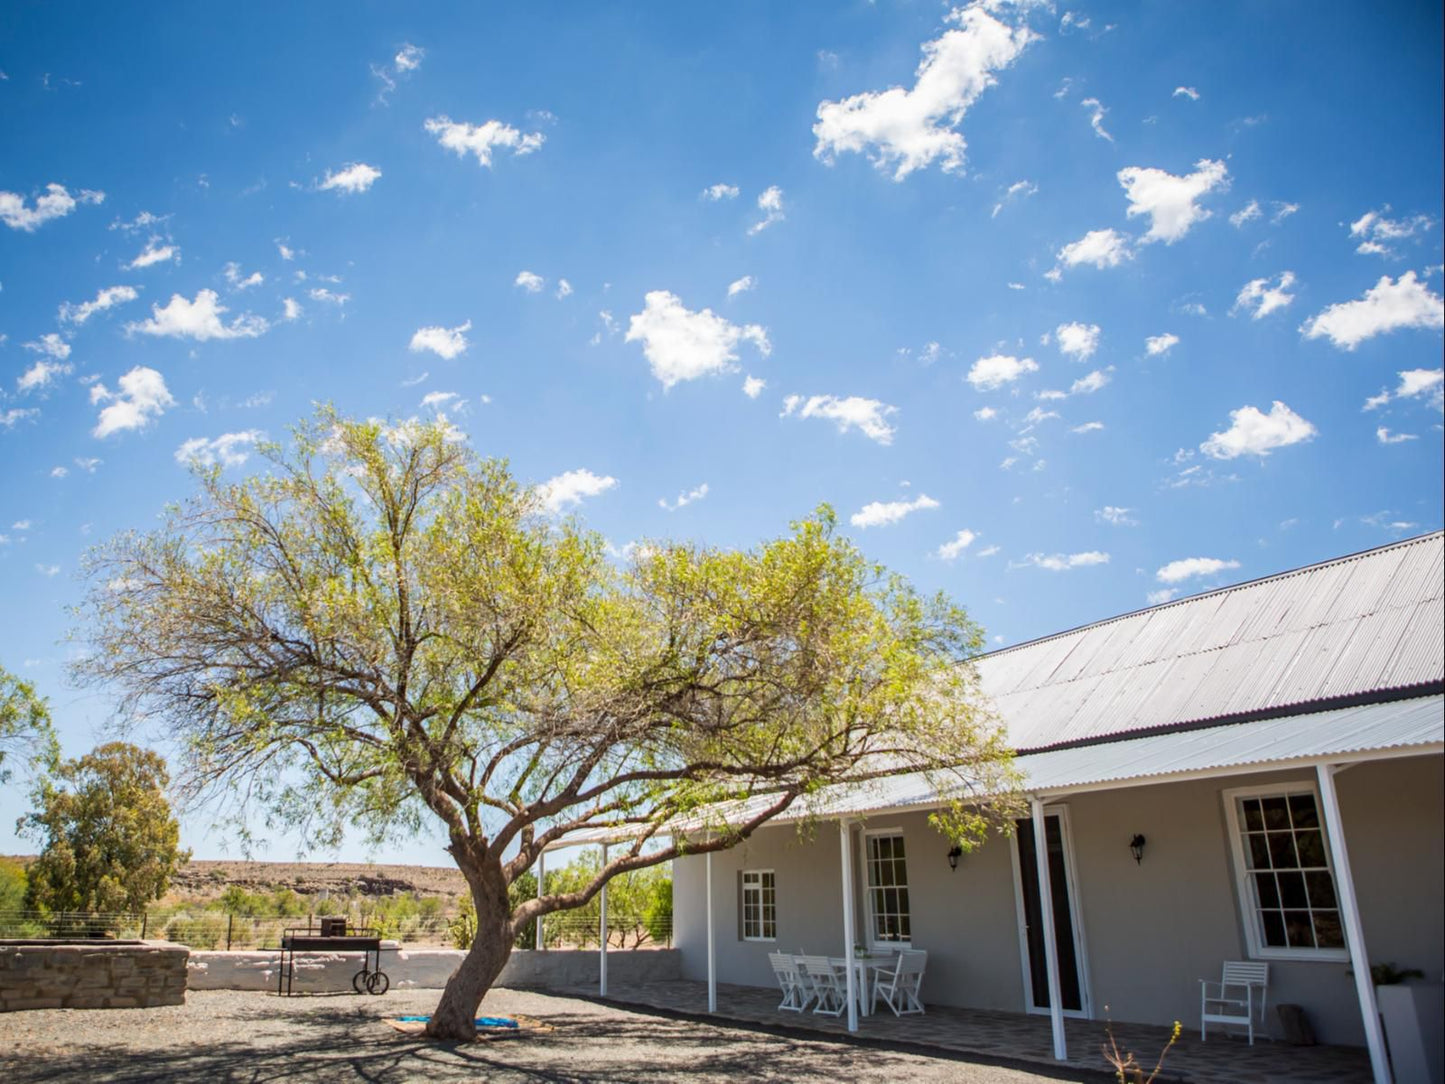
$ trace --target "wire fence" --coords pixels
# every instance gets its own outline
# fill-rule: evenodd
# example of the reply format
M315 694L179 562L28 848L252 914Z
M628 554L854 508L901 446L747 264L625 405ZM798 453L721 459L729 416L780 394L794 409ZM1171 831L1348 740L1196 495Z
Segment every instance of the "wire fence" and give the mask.
M279 950L285 929L319 924L320 917L345 917L349 926L377 928L383 938L417 946L467 947L473 927L461 913L432 913L390 916L361 909L296 914L246 915L184 906L152 909L144 913L0 911L0 939L68 938L164 939L197 950ZM639 949L671 947L672 916L609 916L607 935L609 949ZM546 916L542 924L545 949L584 949L597 947L601 936L596 918L563 912ZM534 924L519 933L517 948L533 948L537 944Z

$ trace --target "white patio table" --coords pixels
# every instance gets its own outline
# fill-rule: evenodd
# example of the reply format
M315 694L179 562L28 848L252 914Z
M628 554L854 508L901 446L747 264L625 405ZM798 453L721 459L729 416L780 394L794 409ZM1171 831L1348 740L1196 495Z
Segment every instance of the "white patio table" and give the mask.
M895 963L895 953L855 953L853 961L855 993L859 1002L859 1012L861 1016L871 1015L872 1007L871 986L869 981L870 973L874 970L891 970ZM828 962L841 971L845 971L847 964L846 957L830 957Z

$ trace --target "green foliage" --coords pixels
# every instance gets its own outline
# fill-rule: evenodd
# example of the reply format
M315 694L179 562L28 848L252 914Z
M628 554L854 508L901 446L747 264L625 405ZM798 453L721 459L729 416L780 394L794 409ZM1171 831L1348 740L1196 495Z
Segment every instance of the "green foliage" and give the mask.
M30 763L52 762L55 758L57 747L46 701L37 694L33 686L0 667L0 783L7 782L11 771L5 766L8 755L20 754Z
M27 877L24 866L16 859L0 857L0 913L23 911L26 891Z
M135 912L164 895L176 866L190 858L178 848L179 829L164 792L169 780L164 761L157 753L118 742L102 745L84 757L63 762L37 784L33 797L37 809L19 821L22 831L44 841L44 849L28 870L27 908L47 912Z
M668 904L656 866L677 856L728 847L828 786L858 786L880 775L921 769L959 798L937 824L966 847L1009 816L1015 782L1001 728L982 705L971 660L983 645L981 630L946 596L925 597L842 538L826 506L749 552L650 540L624 565L610 560L604 538L548 511L543 494L518 482L504 462L478 458L446 423L355 421L324 408L286 443L263 447L272 469L232 482L217 469L197 471L197 493L152 533L119 535L87 558L92 587L82 611L90 648L76 665L76 677L124 690L126 707L169 722L186 755L182 779L195 791L228 794L325 848L359 828L375 841L414 835L424 818L436 817L470 884L489 944L517 942L537 915L573 910L583 924L605 882L615 914L653 915L632 938L662 929ZM540 900L518 889L546 846L579 829L632 828L637 841L548 877ZM407 920L376 910L378 923Z
M1412 968L1397 968L1392 961L1371 965L1372 983L1377 986L1402 984L1413 978L1424 979L1424 973L1420 969Z

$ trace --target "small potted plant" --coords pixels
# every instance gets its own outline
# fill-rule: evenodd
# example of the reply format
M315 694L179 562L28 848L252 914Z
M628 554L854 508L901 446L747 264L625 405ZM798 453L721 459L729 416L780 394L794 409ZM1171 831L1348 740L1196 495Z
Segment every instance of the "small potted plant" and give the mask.
M1430 1062L1438 1059L1442 1013L1445 1004L1440 983L1411 984L1408 980L1425 978L1424 973L1416 968L1398 968L1391 962L1372 965L1371 972L1378 1007L1396 1079L1400 1081L1439 1079L1430 1075ZM1433 1067L1436 1074L1441 1070L1438 1064Z

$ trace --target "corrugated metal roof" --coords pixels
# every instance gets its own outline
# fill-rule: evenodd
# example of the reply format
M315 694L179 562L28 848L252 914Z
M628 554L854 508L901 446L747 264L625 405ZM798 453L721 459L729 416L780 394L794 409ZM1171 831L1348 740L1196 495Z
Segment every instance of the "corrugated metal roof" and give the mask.
M1025 792L1046 795L1113 784L1166 782L1281 764L1338 759L1395 750L1439 753L1445 746L1445 696L1432 696L1167 733L1021 756L1017 760ZM809 817L856 817L903 810L936 808L948 797L922 773L908 773L857 786L828 788L769 823L794 823ZM629 839L634 832L601 828L568 836L564 847ZM727 809L727 821L738 824L765 807L771 799L762 795Z
M977 661L982 685L1003 720L1014 748L1033 750L1181 724L1445 680L1445 534L1437 533L1140 611L992 653Z

